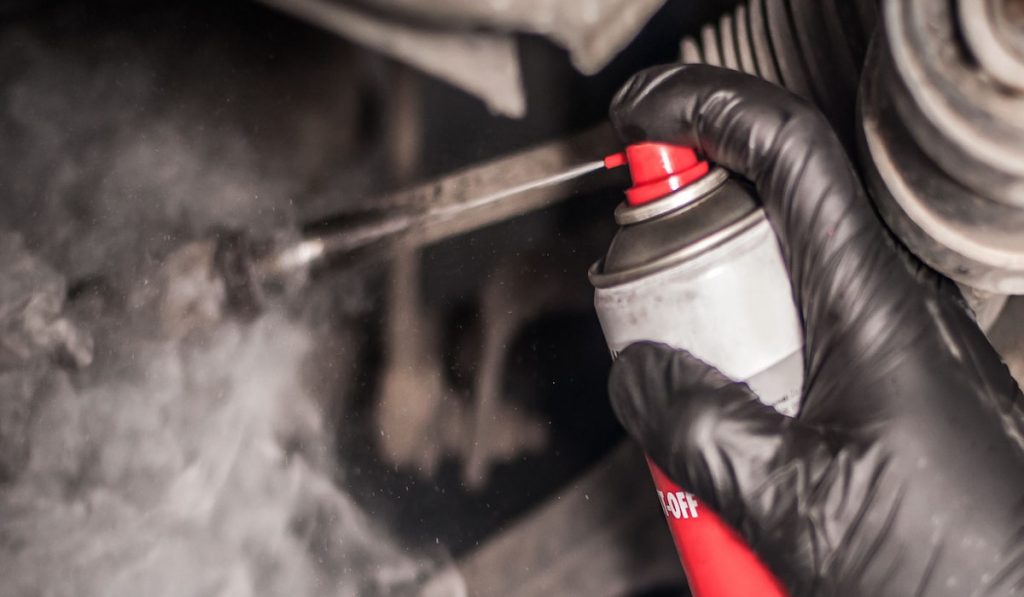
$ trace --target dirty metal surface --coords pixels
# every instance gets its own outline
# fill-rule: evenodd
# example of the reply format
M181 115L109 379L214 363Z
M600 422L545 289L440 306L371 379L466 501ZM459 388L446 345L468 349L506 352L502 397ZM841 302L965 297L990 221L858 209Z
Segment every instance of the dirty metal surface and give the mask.
M620 445L588 472L559 491L543 506L511 524L509 528L456 563L464 577L469 594L509 597L534 597L569 594L614 597L633 595L656 589L679 588L679 594L685 594L685 581L641 452L633 443L627 442Z
M358 3L397 18L415 22L425 26L466 29L482 29L500 32L515 31L543 35L552 39L568 50L573 63L580 72L593 74L607 65L623 47L627 45L663 4L665 0L577 0L571 3L560 0L519 0L515 2L481 2L477 0L363 0Z
M261 0L266 4L419 69L483 100L491 111L511 117L524 117L526 110L526 99L522 84L516 44L512 36L469 30L416 27L341 3L321 0Z
M367 0L360 2L342 2L335 0L261 0L266 4L387 55L443 80L483 100L491 111L515 118L525 117L527 109L516 36L520 32L545 36L568 50L572 62L578 71L590 75L600 71L633 40L663 4L665 0L581 0L573 3L556 0L523 0L516 2L480 2L473 0Z
M1017 381L1019 385L1024 385L1024 341L1024 296L1014 296L1009 298L999 317L994 323L987 334L993 345L1003 358L1013 376Z

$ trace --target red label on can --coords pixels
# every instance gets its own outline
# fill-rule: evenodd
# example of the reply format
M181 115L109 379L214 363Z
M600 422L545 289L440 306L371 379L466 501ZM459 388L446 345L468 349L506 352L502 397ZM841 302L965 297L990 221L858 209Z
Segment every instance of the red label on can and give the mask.
M787 593L756 555L750 550L739 536L711 510L677 485L652 462L648 459L658 496L694 597L787 597Z

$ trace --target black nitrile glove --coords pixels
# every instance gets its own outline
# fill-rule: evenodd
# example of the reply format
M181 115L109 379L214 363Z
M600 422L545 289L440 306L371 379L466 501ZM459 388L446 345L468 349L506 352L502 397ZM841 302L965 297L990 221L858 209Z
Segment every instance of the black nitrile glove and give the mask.
M706 66L670 66L640 72L617 95L610 110L613 122L626 143L648 140L693 146L711 160L754 182L780 241L805 329L805 384L800 415L791 420L760 404L745 384L735 383L687 353L652 344L635 345L624 351L613 367L610 387L614 408L625 427L673 479L717 510L745 539L795 595L853 595L878 597L1024 595L1024 427L1018 386L961 301L952 284L916 262L888 237L835 135L815 108L780 88L743 74Z

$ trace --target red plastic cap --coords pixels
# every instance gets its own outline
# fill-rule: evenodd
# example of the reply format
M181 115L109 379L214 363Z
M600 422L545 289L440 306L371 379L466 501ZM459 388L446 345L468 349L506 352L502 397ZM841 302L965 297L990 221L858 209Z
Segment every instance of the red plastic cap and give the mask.
M626 191L627 201L630 206L638 206L664 197L703 177L709 170L708 163L699 159L693 149L687 147L658 143L639 143L627 146L625 152L607 156L604 161L606 168L611 169L624 165L628 165L634 186Z

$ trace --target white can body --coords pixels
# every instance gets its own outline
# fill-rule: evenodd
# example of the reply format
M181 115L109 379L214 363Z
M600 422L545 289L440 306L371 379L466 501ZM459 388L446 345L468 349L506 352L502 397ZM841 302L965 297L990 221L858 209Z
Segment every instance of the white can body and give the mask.
M755 223L731 238L692 257L639 278L616 285L596 288L595 305L605 337L613 356L631 344L640 341L660 342L687 351L718 369L733 379L746 382L763 402L792 417L799 409L803 377L803 342L802 327L777 239L761 212Z

